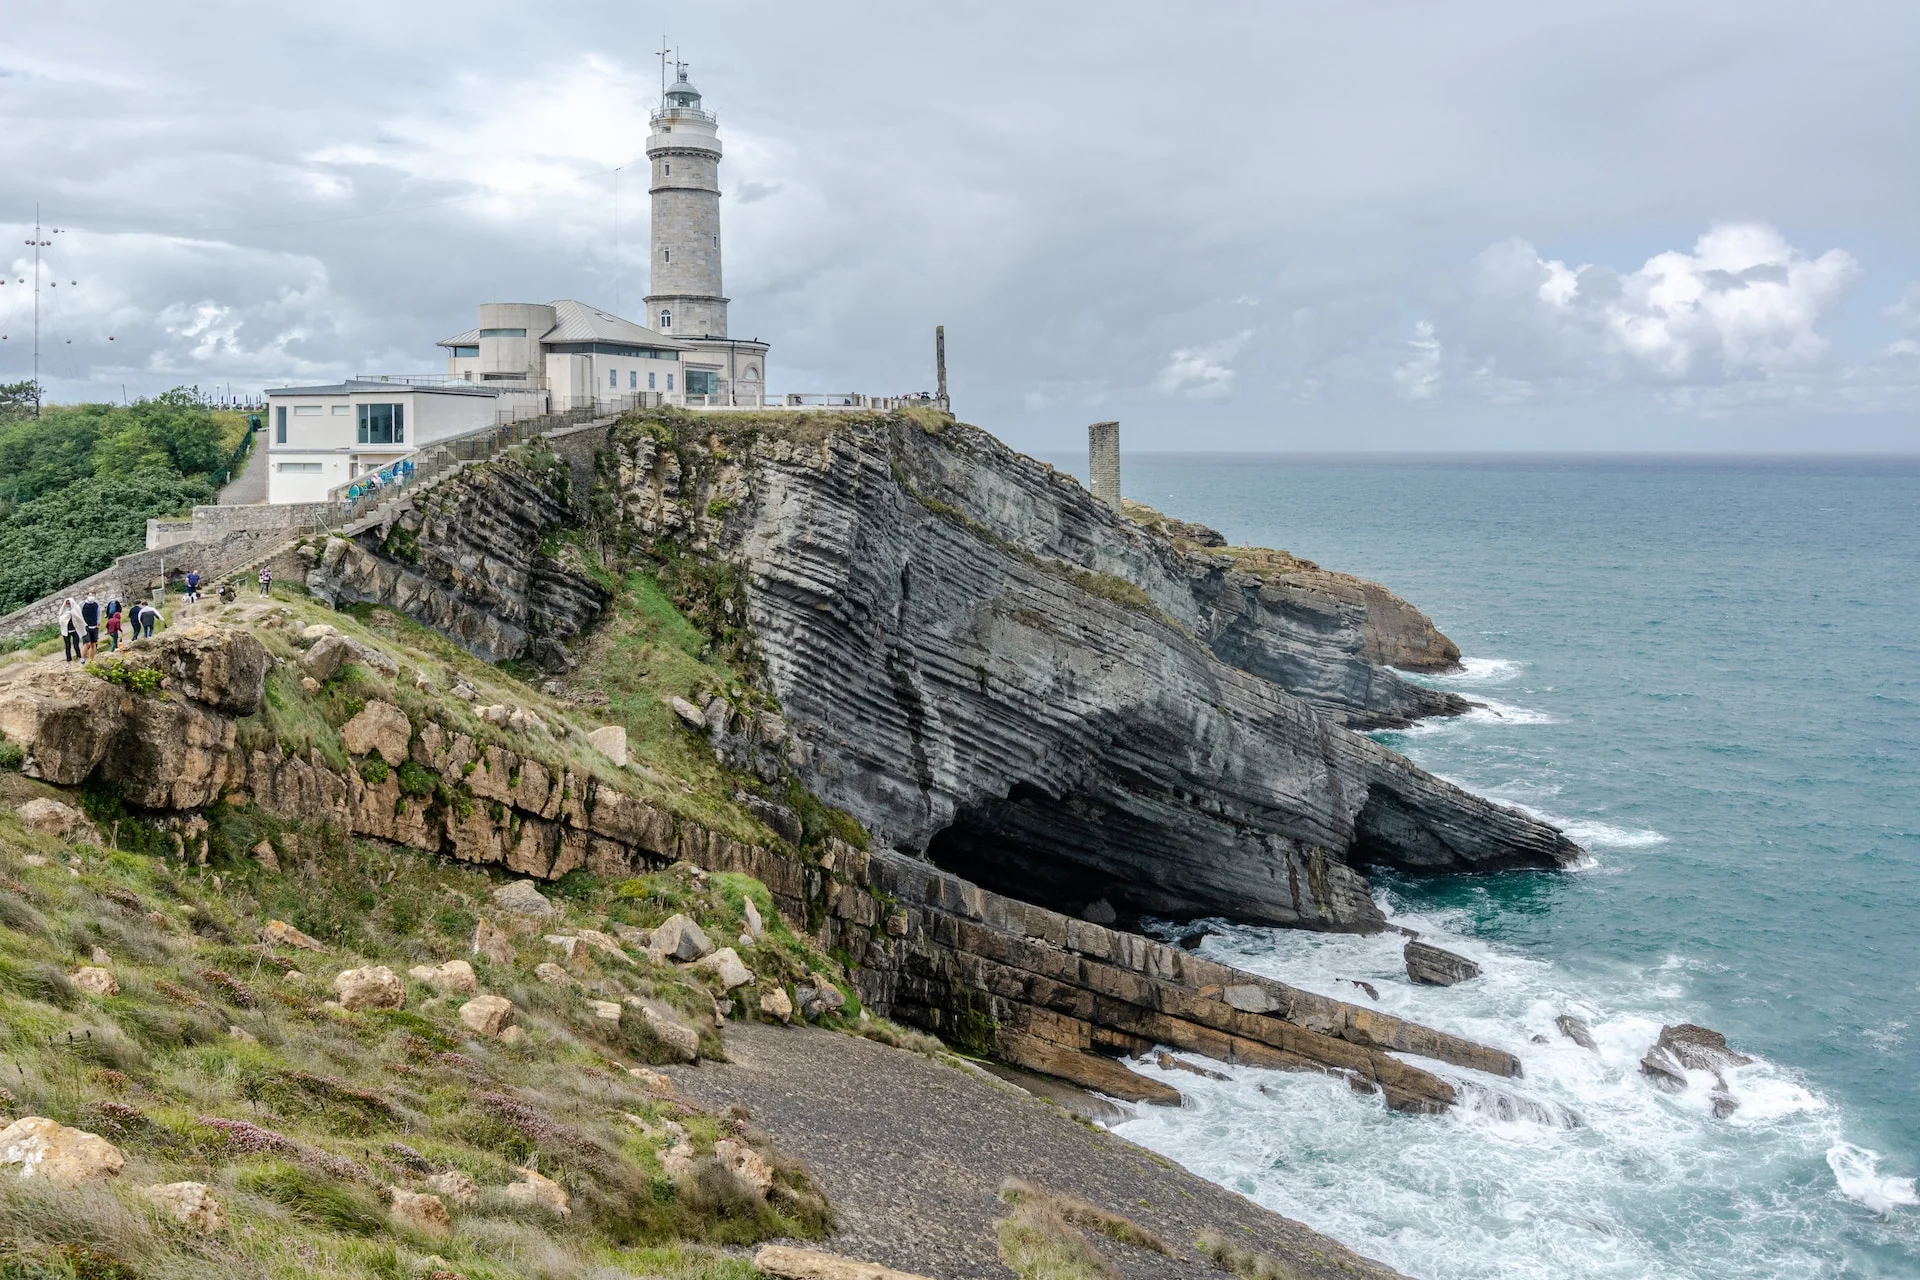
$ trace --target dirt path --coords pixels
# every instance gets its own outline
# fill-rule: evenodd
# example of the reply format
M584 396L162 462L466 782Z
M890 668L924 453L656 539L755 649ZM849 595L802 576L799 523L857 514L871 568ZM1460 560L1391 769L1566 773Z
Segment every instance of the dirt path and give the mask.
M1008 1212L995 1196L1002 1178L1017 1177L1120 1213L1158 1233L1185 1256L1178 1262L1099 1238L1103 1253L1129 1278L1187 1277L1221 1280L1224 1273L1193 1255L1193 1240L1209 1228L1292 1263L1302 1277L1375 1280L1396 1274L1303 1227L1017 1090L901 1050L839 1033L745 1023L729 1025L725 1041L733 1062L671 1069L677 1088L704 1107L743 1105L780 1148L806 1160L836 1206L841 1228L826 1247L942 1280L1013 1275L998 1258L993 1223Z
M247 505L265 503L268 499L268 462L265 456L267 450L263 433L243 461L241 472L220 490L217 499L218 505Z

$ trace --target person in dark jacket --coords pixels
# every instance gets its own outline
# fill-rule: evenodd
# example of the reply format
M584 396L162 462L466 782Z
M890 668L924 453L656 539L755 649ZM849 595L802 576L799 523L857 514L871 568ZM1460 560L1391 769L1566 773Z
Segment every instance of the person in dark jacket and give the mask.
M90 592L80 606L81 622L84 630L82 655L84 660L92 660L96 655L101 617L101 604Z

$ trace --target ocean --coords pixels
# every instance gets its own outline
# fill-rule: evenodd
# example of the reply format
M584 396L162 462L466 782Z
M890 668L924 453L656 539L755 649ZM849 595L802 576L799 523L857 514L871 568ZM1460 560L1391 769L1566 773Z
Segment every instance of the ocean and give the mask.
M1350 978L1375 984L1380 1007L1517 1053L1525 1078L1497 1084L1462 1073L1464 1103L1445 1118L1402 1117L1324 1077L1233 1068L1228 1082L1172 1077L1190 1101L1180 1110L1144 1108L1118 1132L1418 1278L1920 1277L1920 618L1920 459L1126 455L1124 491L1166 512L1385 583L1429 613L1465 654L1465 673L1430 680L1484 704L1469 716L1376 735L1438 775L1561 824L1592 856L1567 873L1375 881L1389 915L1478 960L1485 976L1451 989L1408 984L1395 937L1353 938L1219 924L1204 952L1312 990L1363 1002ZM1716 1120L1706 1074L1677 1096L1656 1091L1637 1067L1664 1022L1712 1026L1756 1061L1726 1076L1738 1110ZM1591 1023L1599 1050L1580 1049L1554 1026L1564 1012Z

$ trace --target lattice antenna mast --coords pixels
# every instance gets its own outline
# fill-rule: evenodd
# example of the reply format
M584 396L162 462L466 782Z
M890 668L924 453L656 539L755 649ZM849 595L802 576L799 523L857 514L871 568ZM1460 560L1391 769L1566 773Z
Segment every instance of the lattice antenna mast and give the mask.
M33 341L33 366L34 410L36 418L41 414L41 392L38 375L39 365L39 330L41 261L42 249L51 245L51 241L43 238L40 216L40 207L36 201L34 235L26 244L34 246Z

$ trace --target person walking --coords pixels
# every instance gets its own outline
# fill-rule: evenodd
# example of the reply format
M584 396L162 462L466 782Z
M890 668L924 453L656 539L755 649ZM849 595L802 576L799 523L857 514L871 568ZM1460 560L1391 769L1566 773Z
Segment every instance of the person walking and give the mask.
M200 574L196 570L188 570L185 581L186 586L185 599L189 601L197 601L199 597Z
M119 638L122 625L122 616L119 610L117 602L111 602L103 626L112 652L117 652L119 645Z
M138 626L135 631L149 640L153 635L155 626L160 620L161 616L159 610L149 601L140 606L137 615Z
M269 596L273 579L271 567L268 565L261 568L258 575L259 593L262 597Z
M63 604L59 617L58 624L63 640L66 661L70 662L81 656L80 621L79 605L73 598L69 597Z
M90 591L80 606L81 620L84 631L83 644L83 657L90 661L96 656L101 616L101 604Z

